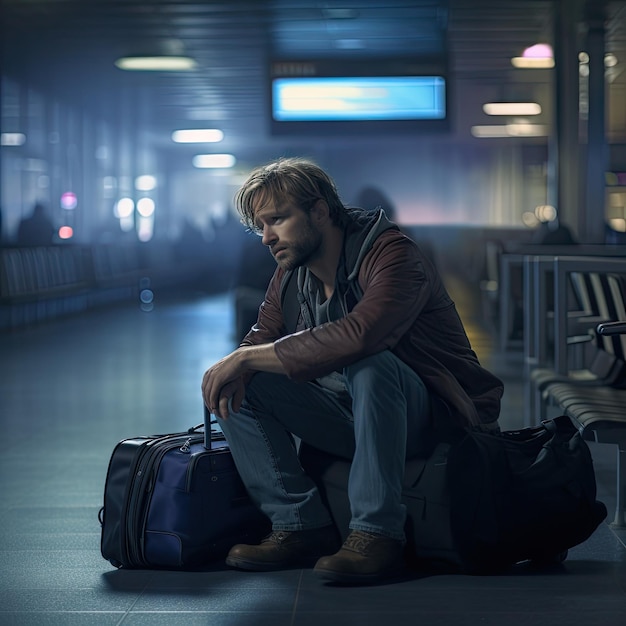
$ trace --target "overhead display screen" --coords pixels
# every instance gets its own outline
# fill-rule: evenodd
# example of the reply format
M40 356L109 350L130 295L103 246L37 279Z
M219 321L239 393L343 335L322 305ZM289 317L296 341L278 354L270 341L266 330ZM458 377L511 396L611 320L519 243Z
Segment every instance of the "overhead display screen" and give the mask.
M275 78L272 82L272 117L277 122L333 121L440 120L446 118L446 90L445 79L440 76L378 76L360 77L315 77Z
M444 58L432 60L420 59L389 59L364 60L327 59L311 61L276 60L270 64L269 83L270 121L272 134L369 134L393 132L429 132L449 129L450 92L447 77L447 64Z

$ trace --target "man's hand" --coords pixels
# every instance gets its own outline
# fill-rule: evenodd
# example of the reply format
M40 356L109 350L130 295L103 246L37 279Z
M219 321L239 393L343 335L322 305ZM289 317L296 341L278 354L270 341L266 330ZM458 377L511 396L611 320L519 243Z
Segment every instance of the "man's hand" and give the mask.
M210 411L217 416L226 419L229 413L227 404L232 397L232 409L238 412L245 393L243 378L245 371L239 349L219 361L205 372L202 383L202 393L205 404Z
M245 395L245 375L250 372L261 371L284 373L284 368L276 356L273 343L256 346L245 346L239 348L219 361L205 372L202 383L202 392L205 405L214 414L223 419L227 419L229 415L228 403L232 398L232 410L238 412Z

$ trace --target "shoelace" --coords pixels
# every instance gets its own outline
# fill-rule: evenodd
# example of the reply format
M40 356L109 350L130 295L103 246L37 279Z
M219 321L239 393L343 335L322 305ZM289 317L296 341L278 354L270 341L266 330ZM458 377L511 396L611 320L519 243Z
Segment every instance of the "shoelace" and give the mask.
M272 531L268 536L263 539L263 543L268 542L272 542L280 544L289 537L290 533L286 531Z
M376 536L362 531L352 531L344 543L342 547L359 553L364 553Z

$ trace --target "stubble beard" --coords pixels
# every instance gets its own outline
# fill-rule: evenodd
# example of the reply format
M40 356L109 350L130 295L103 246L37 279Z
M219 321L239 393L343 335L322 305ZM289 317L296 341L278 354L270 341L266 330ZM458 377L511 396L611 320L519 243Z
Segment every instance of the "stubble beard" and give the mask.
M283 249L283 257L279 259L275 259L279 267L286 271L290 271L302 266L306 266L319 255L321 249L322 237L320 233L309 224L306 229L299 238L299 239Z

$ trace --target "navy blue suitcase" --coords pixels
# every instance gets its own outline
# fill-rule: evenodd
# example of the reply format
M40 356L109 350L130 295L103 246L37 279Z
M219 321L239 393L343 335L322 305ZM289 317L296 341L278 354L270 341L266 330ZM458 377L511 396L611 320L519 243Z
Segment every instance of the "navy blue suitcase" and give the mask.
M236 542L256 543L270 530L269 520L252 503L238 474L227 442L221 432L212 431L205 416L205 423L181 433L126 439L117 444L111 456L104 491L104 505L100 511L102 556L117 568L153 568L186 569L197 568L225 555Z

